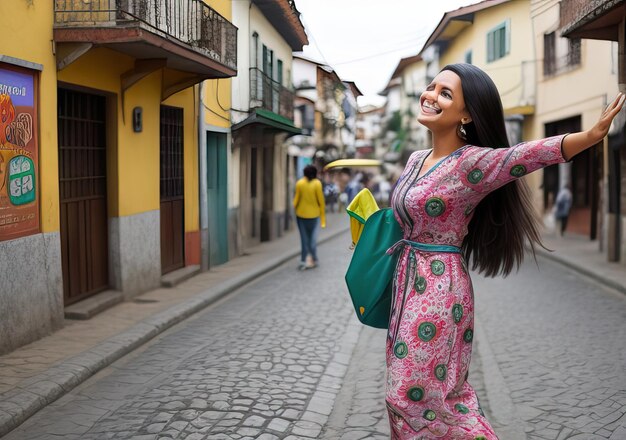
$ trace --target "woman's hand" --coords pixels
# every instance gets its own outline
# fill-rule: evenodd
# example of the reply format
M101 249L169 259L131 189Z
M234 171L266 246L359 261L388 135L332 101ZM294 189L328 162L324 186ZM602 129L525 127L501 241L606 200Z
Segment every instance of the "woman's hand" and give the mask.
M600 142L608 133L611 123L622 107L626 98L625 93L619 93L613 102L609 104L602 114L599 120L591 129L581 132L573 133L566 136L563 140L562 149L564 158L569 161L574 156L588 148Z
M602 114L599 120L589 131L591 139L595 139L596 143L603 139L608 133L611 123L622 107L626 98L625 93L619 93L612 103L608 105Z

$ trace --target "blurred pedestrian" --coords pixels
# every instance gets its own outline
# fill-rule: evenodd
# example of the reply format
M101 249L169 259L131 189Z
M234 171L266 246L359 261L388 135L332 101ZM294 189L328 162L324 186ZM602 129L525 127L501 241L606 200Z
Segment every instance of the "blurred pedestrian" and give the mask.
M326 204L330 212L333 213L335 212L335 206L338 200L339 192L338 188L334 181L327 175L326 180L323 186L323 192Z
M345 191L347 195L347 204L349 205L354 198L364 187L363 182L364 176L362 172L357 172L348 184Z
M509 147L500 97L495 85L486 73L471 64L455 64L444 67L421 94L418 120L432 132L432 149L416 151L410 157L393 193L391 204L396 218L404 229L404 238L389 250L400 252L395 274L386 352L387 368L386 401L393 439L472 439L495 440L497 436L484 416L473 388L467 382L474 330L473 293L468 269L475 269L487 276L506 275L523 260L526 242L533 248L540 238L525 184L519 178L537 169L564 162L598 142L606 135L612 120L623 105L624 95L620 93L590 130L528 142Z
M385 176L380 175L377 182L374 184L372 192L377 203L381 207L389 207L389 199L391 192L391 185Z
M308 165L304 169L304 176L296 182L295 195L293 200L301 242L301 260L298 268L302 270L317 267L319 262L317 254L317 238L320 226L326 228L325 204L321 181L316 178L317 174L316 166Z
M560 224L560 235L563 236L567 226L568 219L572 205L573 199L572 193L569 184L565 184L559 191L556 198L555 207L555 218Z

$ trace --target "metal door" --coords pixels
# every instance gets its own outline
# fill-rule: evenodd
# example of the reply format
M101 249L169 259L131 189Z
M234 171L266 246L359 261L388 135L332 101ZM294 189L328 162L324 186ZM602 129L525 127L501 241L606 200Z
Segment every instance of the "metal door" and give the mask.
M60 206L62 267L65 305L69 305L108 288L108 252L106 154L106 97L63 89L58 89L58 129Z
M162 274L184 267L184 192L183 137L183 109L161 106L160 117L160 200L161 242L161 254Z

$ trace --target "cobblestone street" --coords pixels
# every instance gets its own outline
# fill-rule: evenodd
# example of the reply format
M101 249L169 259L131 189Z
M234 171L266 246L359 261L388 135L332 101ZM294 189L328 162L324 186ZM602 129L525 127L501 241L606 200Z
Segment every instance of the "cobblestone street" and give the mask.
M518 273L505 280L474 277L479 347L487 388L487 398L496 430L506 440L526 439L530 440L557 439L595 440L599 439L626 440L626 360L626 298L623 294L608 290L544 258L538 258L539 270L530 257Z
M356 320L342 280L349 255L344 236L320 246L321 267L311 271L297 272L295 259L166 332L148 344L99 373L3 438L9 440L66 439L70 440L123 439L143 440L170 439L299 439L314 438L349 440L389 438L384 401L384 331L362 327ZM626 439L626 361L624 352L626 305L624 295L608 292L545 259L539 259L540 270L530 261L508 280L486 280L475 275L477 330L470 382L475 387L488 416L502 440Z
M318 438L330 415L361 328L355 319L341 278L349 255L345 239L338 239L320 248L321 268L298 272L295 263L287 264L262 279L171 330L143 348L106 369L66 396L33 417L8 436L6 440L43 439L128 439L183 438L187 440L245 438Z

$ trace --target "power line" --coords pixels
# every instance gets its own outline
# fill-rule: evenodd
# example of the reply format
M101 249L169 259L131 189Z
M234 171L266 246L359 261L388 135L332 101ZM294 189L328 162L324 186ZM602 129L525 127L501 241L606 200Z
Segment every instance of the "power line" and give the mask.
M370 59L378 57L392 53L405 50L413 47L416 45L410 45L408 46L400 47L373 54L359 58L353 59L351 60L334 63L334 65L340 65L352 63Z

